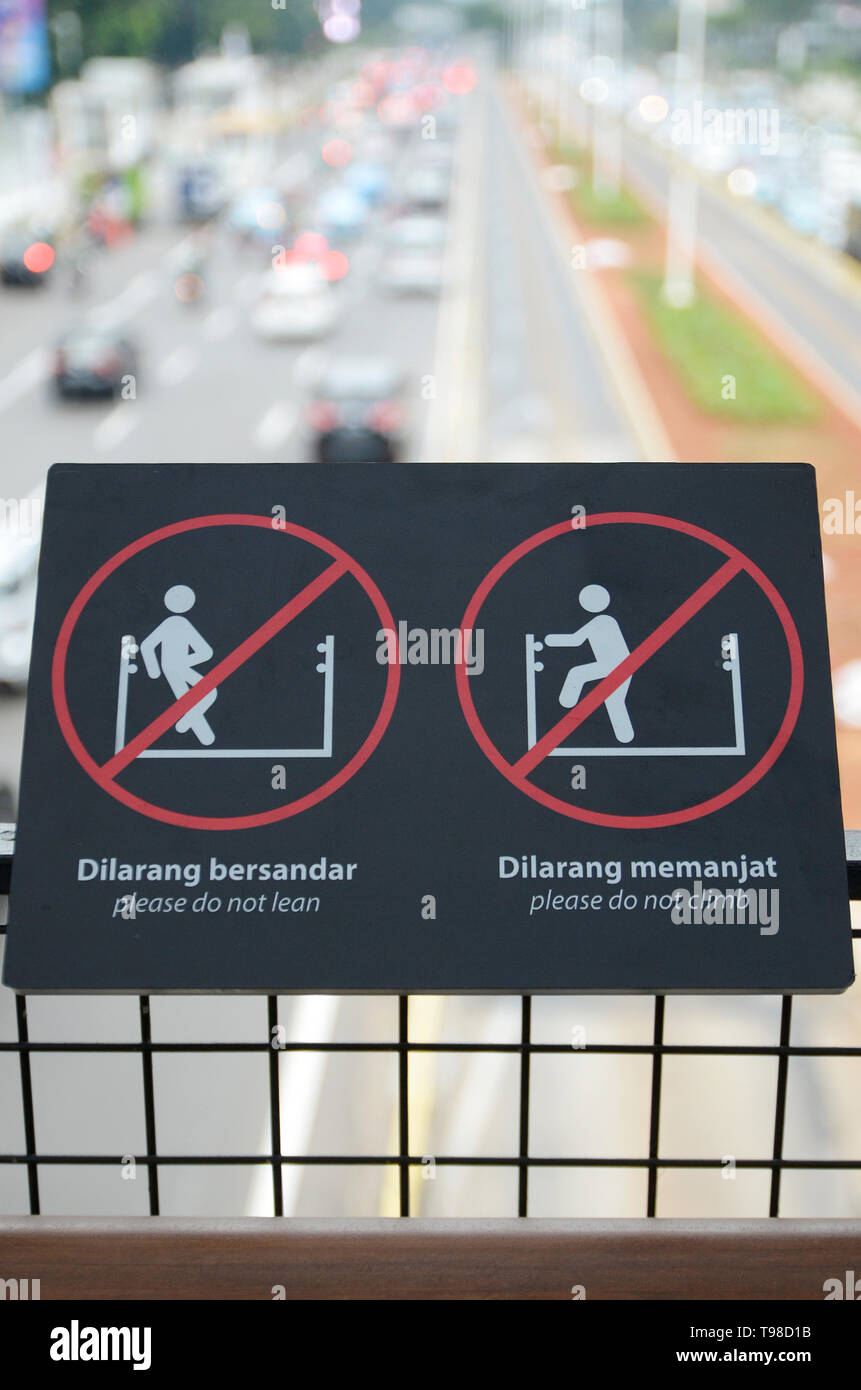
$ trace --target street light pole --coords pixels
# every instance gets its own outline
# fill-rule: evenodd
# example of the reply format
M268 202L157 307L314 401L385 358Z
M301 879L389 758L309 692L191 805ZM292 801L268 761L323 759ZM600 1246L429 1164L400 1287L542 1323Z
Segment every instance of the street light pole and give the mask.
M611 109L609 98L621 75L622 54L623 8L622 0L601 0L595 6L593 75L606 79L607 92L603 100L595 104L593 111L593 189L597 197L610 198L618 196L621 182L622 132L620 112ZM598 72L598 57L603 71Z
M698 205L698 184L694 175L684 167L677 152L673 158L668 200L667 233L664 281L662 287L662 297L671 306L681 308L690 306L695 297L694 274ZM701 91L704 71L707 8L707 0L679 0L678 31L675 82L676 110L691 104L691 98Z

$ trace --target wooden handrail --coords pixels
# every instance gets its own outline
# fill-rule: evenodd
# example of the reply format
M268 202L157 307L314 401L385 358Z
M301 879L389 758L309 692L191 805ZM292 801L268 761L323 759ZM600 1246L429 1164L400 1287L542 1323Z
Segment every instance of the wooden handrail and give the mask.
M572 1299L581 1286L587 1299L824 1300L827 1280L845 1282L847 1270L861 1270L861 1221L855 1220L449 1220L401 1219L340 1221L267 1218L222 1220L153 1218L119 1219L27 1217L0 1219L0 1279L39 1279L41 1299L349 1299Z

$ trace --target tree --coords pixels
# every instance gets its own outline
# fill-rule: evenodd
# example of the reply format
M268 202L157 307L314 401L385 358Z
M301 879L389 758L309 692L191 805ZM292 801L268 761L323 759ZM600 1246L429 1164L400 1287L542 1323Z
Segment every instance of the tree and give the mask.
M266 0L252 6L245 0L49 0L49 18L72 10L81 20L83 57L106 56L131 56L148 58L174 65L189 61L199 51L216 47L225 26L236 23L247 28L254 50L265 52L300 52L320 35L319 21L310 0L291 0L286 9L276 9Z

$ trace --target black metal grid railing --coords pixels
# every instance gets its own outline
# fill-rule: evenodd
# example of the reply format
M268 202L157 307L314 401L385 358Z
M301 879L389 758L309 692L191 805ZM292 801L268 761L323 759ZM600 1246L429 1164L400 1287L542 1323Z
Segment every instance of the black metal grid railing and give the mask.
M651 1043L584 1043L577 1055L600 1054L647 1056L652 1058L648 1155L639 1156L540 1156L530 1153L530 1060L537 1055L572 1053L570 1043L540 1043L532 1040L532 997L521 997L520 1040L508 1042L423 1042L409 1038L409 995L398 996L397 1037L389 1041L284 1041L273 1047L270 1041L154 1042L151 1030L149 996L139 996L139 1040L106 1042L30 1041L26 996L16 996L17 1040L0 1043L0 1052L19 1056L25 1153L0 1153L0 1164L26 1165L31 1214L40 1213L39 1168L50 1165L117 1165L116 1154L38 1153L35 1110L30 1058L36 1053L133 1053L141 1057L146 1153L133 1157L147 1172L150 1215L159 1215L159 1169L175 1166L269 1166L272 1177L273 1215L283 1215L282 1170L289 1165L344 1167L396 1167L399 1173L399 1215L410 1216L410 1170L426 1162L425 1156L411 1152L409 1086L411 1057L419 1053L509 1053L520 1058L518 1152L510 1155L436 1155L433 1162L439 1166L517 1169L517 1215L528 1216L529 1171L541 1168L619 1168L647 1170L646 1216L655 1217L659 1171L673 1169L721 1169L725 1158L671 1157L660 1153L660 1133L663 1061L667 1056L776 1057L772 1157L734 1159L736 1169L770 1171L768 1216L778 1217L782 1173L789 1170L860 1170L861 1157L789 1159L783 1155L789 1066L792 1058L861 1058L861 1046L810 1046L791 1043L793 996L782 996L778 1041L770 1045L667 1043L664 1038L665 996L654 995ZM348 1053L385 1053L397 1055L398 1152L380 1154L284 1153L281 1146L281 1094L279 1070L281 1056L289 1052ZM267 1053L271 1149L265 1154L163 1154L157 1147L154 1056L170 1053ZM861 831L845 832L849 896L861 900ZM14 826L0 828L0 895L8 893L13 858ZM267 996L269 1039L278 1022L278 996Z

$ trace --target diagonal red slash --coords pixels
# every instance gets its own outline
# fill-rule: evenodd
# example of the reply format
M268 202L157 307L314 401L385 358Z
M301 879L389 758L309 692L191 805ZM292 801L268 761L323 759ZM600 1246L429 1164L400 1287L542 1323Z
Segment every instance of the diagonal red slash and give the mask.
M631 674L637 670L686 623L743 568L738 558L731 558L706 581L645 639L564 716L530 749L513 766L514 772L526 777L556 747L612 694Z
M141 753L172 727L189 710L196 706L206 694L220 684L332 585L347 571L347 565L339 559L329 566L214 667L195 685L148 725L107 762L100 770L112 780Z

